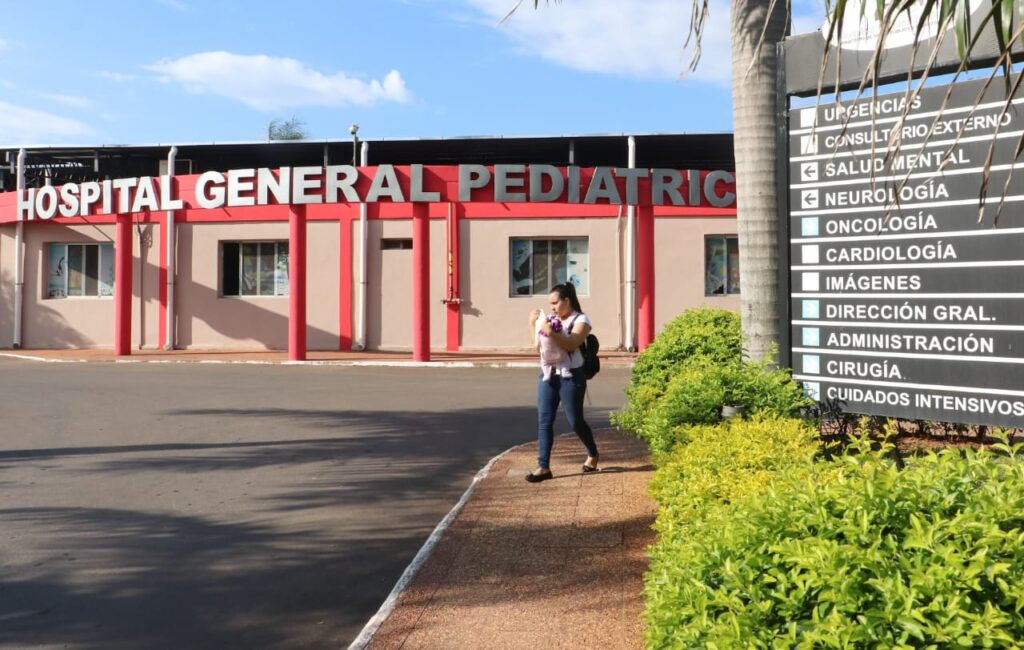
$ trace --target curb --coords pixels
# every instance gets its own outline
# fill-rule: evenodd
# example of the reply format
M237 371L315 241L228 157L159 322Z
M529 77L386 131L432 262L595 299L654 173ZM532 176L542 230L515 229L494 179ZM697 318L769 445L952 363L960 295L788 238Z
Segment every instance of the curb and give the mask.
M348 646L348 650L363 650L369 645L378 629L394 610L399 598L431 554L443 535L461 511L479 484L488 474L496 462L511 451L532 443L524 443L510 448L493 457L474 477L470 485L456 504L437 525L398 580L392 590L376 613L371 617L354 641Z
M70 360L64 359L51 359L29 355L13 353L0 353L0 356L5 357L23 360L48 363L85 363L88 361L81 359Z
M463 361L375 361L313 360L300 361L286 360L281 361L269 360L167 359L56 359L16 353L0 352L0 357L45 363L103 363L126 364L195 364L218 365L270 365L293 366L335 366L358 367L453 368L472 368L476 367L495 368L533 368L537 366L536 361L485 362Z

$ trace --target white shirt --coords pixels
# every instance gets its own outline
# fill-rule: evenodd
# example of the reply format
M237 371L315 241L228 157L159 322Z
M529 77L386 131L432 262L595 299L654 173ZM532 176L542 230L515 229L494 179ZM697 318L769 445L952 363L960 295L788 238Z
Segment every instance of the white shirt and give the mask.
M569 327L571 323L574 329L578 324L584 323L592 326L586 314L575 311L566 318L560 319L563 326L563 334L571 334ZM583 366L583 357L581 352L577 349L570 353L568 368L578 368ZM542 320L545 316L542 315L538 320L536 326L539 332Z

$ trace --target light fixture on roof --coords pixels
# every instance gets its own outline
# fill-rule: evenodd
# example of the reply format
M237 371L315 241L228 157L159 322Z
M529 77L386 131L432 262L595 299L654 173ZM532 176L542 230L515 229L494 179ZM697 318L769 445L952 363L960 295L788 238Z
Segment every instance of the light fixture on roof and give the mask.
M353 142L352 165L357 167L358 144L359 140L357 134L360 126L356 123L352 123L349 128L349 132L353 137Z

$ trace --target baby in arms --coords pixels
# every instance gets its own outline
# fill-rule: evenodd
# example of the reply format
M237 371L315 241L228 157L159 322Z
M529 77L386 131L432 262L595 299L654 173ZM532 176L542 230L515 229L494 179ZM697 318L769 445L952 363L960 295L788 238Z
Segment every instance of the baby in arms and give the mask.
M564 378L571 378L570 365L570 355L539 328L543 320L538 319L538 337L541 359L541 367L543 375L545 381L550 381L556 371ZM552 314L549 319L552 331L552 336L561 335L563 328L562 322L557 316Z

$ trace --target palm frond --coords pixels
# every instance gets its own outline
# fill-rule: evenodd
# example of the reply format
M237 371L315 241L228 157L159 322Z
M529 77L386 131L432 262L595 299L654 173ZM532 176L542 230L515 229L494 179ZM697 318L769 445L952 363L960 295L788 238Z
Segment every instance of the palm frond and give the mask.
M499 21L499 25L503 24L509 20L523 4L526 0L517 0L515 4L503 18ZM561 0L546 0L546 4L560 4ZM540 0L533 0L534 9L538 9L540 5Z

